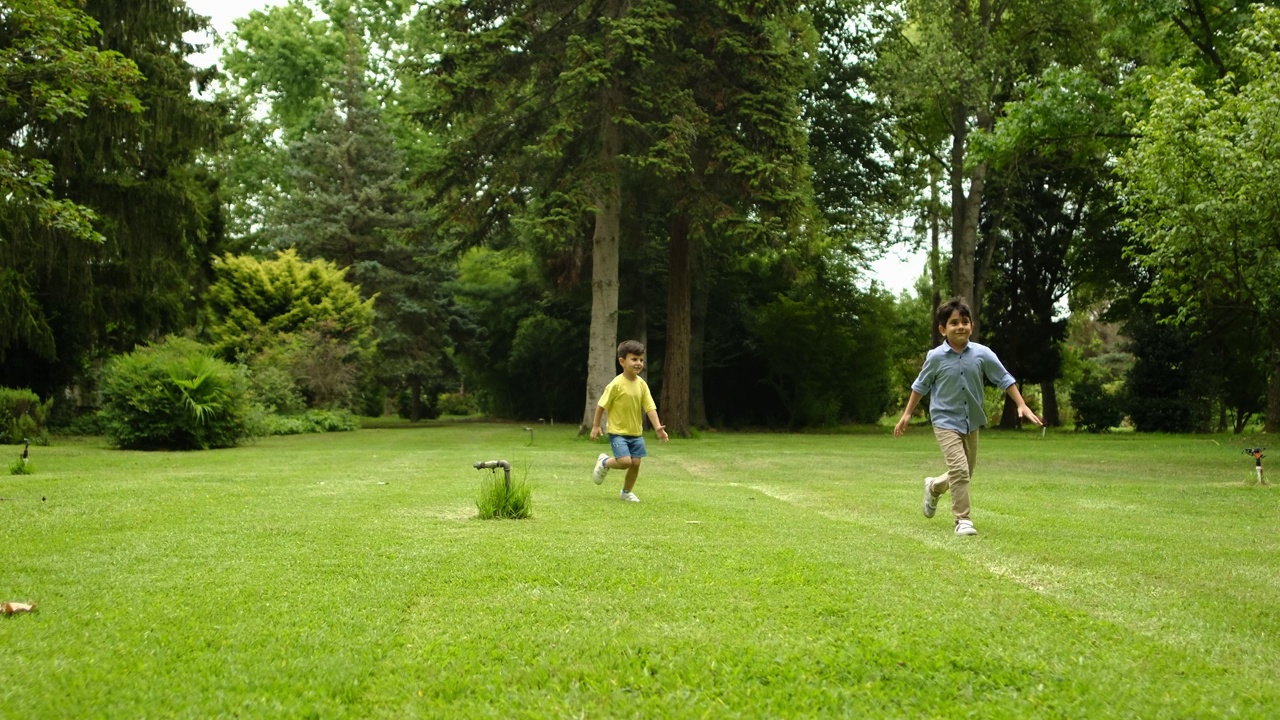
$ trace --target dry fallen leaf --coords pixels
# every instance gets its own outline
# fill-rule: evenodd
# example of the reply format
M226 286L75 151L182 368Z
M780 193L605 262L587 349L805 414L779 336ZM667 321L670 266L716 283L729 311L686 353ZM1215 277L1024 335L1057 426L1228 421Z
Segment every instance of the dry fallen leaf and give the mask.
M14 602L6 602L0 605L0 610L7 616L17 613L34 611L35 605L31 604Z

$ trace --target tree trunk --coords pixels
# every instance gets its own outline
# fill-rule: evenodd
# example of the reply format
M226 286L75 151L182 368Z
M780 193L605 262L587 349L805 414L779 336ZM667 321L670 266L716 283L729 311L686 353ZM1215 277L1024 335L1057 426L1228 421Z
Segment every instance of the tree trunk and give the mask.
M423 384L419 381L414 381L412 385L411 394L410 421L415 423L421 420L422 412L422 392Z
M692 287L693 295L691 321L690 354L690 418L692 427L705 428L709 426L707 418L703 380L705 337L709 299L710 285L704 274L700 274L701 280ZM696 269L702 267L701 241L696 246L691 265Z
M621 188L621 170L618 159L621 148L621 134L613 118L620 101L617 87L610 85L601 91L600 106L601 120L595 202L596 212L592 250L592 308L589 335L589 352L585 410L578 435L589 433L599 398L605 387L616 375L616 357L618 309L619 243Z
M1267 411L1264 428L1267 433L1273 433L1280 432L1280 325L1273 325L1270 331L1271 340L1270 363L1270 371L1267 406Z
M981 298L977 296L975 284L975 267L978 227L987 167L983 162L966 175L964 170L965 146L968 133L966 116L963 107L957 106L954 120L957 124L953 137L951 180L952 186L952 239L953 291L955 295L965 299L973 312L973 339L979 336ZM964 185L968 179L969 191L966 196Z
M660 414L669 434L684 438L690 437L690 345L691 323L690 280L690 222L687 215L679 214L672 218L667 310L666 345Z
M938 196L938 176L936 168L930 167L930 189L929 218L931 245L930 262L930 282L932 293L929 317L929 326L931 327L932 347L936 347L941 344L943 337L939 330L935 315L938 307L942 304L941 291L940 240L940 223L941 213L940 200Z
M1053 381L1041 382L1042 408L1042 419L1046 425L1060 428L1061 424L1059 407L1056 395L1056 388Z
M950 156L949 180L951 193L952 275L952 295L972 301L974 256L976 251L976 232L970 236L966 231L968 224L968 206L965 190L964 158L968 132L968 110L961 102L955 102L952 108L952 144Z

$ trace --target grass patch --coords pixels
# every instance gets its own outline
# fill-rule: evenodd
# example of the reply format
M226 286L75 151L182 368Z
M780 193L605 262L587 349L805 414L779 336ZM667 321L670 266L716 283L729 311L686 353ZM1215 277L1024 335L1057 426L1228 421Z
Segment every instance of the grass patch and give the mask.
M526 519L532 517L532 508L531 489L525 480L511 480L509 470L500 474L492 469L482 482L479 496L477 500L478 518L483 519Z
M42 452L40 474L0 480L0 600L37 603L41 612L0 618L0 643L6 658L0 717L798 717L1269 717L1280 704L1279 596L1280 492L1252 484L1252 461L1236 438L987 432L972 490L977 538L953 537L945 501L931 522L919 516L920 477L940 471L941 456L928 430L914 429L906 436L707 433L700 441L651 442L633 504L617 500L620 471L596 487L590 464L604 445L575 438L575 428L540 429L533 446L520 425L442 424L418 428L265 438L240 448L192 453L118 451L97 439L61 442ZM475 519L476 460L509 459L538 490L539 514L524 523L494 523Z

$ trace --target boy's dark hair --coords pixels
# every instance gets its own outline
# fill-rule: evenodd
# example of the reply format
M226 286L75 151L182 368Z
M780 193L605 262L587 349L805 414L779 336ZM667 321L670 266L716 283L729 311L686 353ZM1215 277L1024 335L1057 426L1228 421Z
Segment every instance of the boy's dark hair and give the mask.
M626 340L619 344L617 351L617 357L624 358L629 354L633 354L642 357L645 353L645 346L637 340Z
M938 307L936 314L937 325L945 326L953 313L958 310L962 318L966 318L972 321L971 310L963 298L959 297L954 297L949 300Z

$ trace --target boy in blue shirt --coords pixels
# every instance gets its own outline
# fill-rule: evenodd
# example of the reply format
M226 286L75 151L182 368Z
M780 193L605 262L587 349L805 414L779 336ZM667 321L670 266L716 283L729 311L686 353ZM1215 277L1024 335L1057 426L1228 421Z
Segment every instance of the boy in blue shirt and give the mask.
M938 308L936 319L945 341L927 354L923 367L915 381L905 410L894 429L894 437L902 436L921 397L929 393L931 420L948 469L946 473L938 477L926 477L924 481L923 513L926 518L933 518L940 495L950 490L956 535L977 535L970 518L969 483L977 457L979 428L987 423L983 400L983 378L1004 390L1017 405L1018 415L1040 426L1044 423L1027 407L1014 379L990 348L969 340L972 330L971 310L961 298L953 298Z
M657 435L664 442L668 441L668 435L658 417L656 405L646 382L639 374L644 368L644 344L634 340L626 340L618 346L618 361L623 370L605 389L598 402L590 436L593 441L601 434L602 414L608 413L607 427L613 458L603 453L599 455L593 469L593 481L600 485L610 468L627 470L620 498L624 501L639 502L639 498L632 492L637 479L642 459L647 455L643 434L643 417L647 416Z

